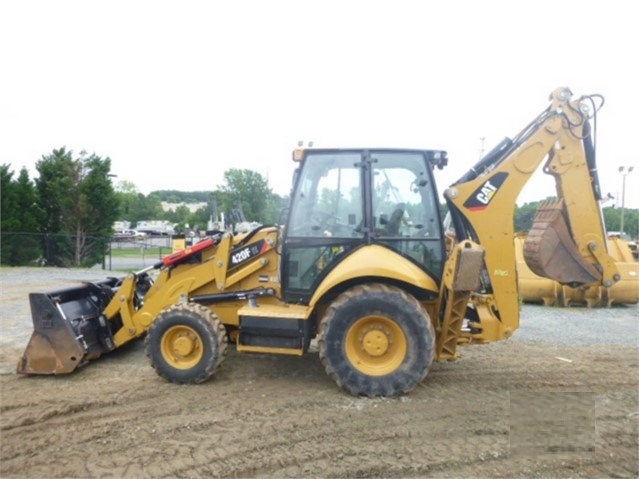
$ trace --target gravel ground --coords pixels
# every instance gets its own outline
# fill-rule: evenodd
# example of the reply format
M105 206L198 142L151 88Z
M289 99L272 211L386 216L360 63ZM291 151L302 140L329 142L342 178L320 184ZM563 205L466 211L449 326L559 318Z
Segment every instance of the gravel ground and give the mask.
M523 304L521 312L520 327L511 340L518 341L541 341L564 345L595 345L599 344L620 345L639 345L639 304L614 306L610 308L588 308L581 306L577 306L569 308L551 307Z
M240 353L232 348L216 376L203 384L182 386L165 382L154 371L145 355L143 342L134 342L68 375L53 377L23 377L15 374L15 365L32 331L27 293L64 288L84 281L99 280L113 273L97 270L68 270L44 268L2 268L0 274L0 478L196 478L200 477L327 478L359 477L444 478L574 478L639 477L639 353L637 325L638 305L605 309L563 309L523 304L520 328L510 340L463 348L459 360L435 364L424 382L404 398L355 398L339 390L326 374L316 353L297 357Z
M629 305L618 305L611 308L603 308L591 309L579 306L568 308L548 307L530 304L523 304L521 310L520 327L510 341L536 342L541 341L562 345L593 345L600 344L623 345L639 345L639 304ZM29 268L6 268L0 268L0 323L3 333L0 339L0 348L9 343L27 344L30 334L30 328L25 326L31 324L27 293L21 285L42 283L44 290L60 289L84 281L94 281L101 280L109 276L121 276L125 273L95 269ZM15 299L24 298L24 307L16 308Z

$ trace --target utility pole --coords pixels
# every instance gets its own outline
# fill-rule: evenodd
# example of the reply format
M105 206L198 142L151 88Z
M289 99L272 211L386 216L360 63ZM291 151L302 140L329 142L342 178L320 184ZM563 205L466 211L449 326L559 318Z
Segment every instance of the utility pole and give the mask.
M625 192L626 176L632 172L634 168L633 166L629 166L627 169L623 166L620 166L618 170L622 177L622 184L621 207L620 229L620 233L623 237L624 231L624 221L625 199Z
M479 158L480 160L483 158L484 152L484 147L485 137L480 137L480 143Z

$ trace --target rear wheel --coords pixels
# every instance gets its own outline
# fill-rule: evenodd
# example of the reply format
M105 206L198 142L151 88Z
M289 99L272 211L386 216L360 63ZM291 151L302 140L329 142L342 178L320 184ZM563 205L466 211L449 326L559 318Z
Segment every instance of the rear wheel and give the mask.
M227 341L225 328L217 316L204 306L190 303L172 306L161 313L155 320L149 330L145 340L146 352L151 361L153 367L160 376L174 383L200 383L208 379L214 374L226 355Z
M321 323L318 343L320 358L328 375L343 389L354 395L375 396L393 396L407 393L425 378L433 360L434 354L434 333L431 321L417 300L398 288L381 284L368 284L354 287L339 296L329 308Z

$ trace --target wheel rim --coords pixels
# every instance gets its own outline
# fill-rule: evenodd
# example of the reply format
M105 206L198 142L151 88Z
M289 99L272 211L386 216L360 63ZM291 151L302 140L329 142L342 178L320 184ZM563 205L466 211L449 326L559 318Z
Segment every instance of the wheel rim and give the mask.
M405 334L399 325L390 318L384 316L373 315L360 318L349 328L346 335L345 348L346 355L351 364L359 371L365 374L373 376L380 376L392 373L403 363L407 353L407 342Z
M161 349L162 355L166 362L171 366L178 369L188 369L193 367L202 359L204 351L201 336L193 329L187 326L180 325L169 328L164 334L161 341Z

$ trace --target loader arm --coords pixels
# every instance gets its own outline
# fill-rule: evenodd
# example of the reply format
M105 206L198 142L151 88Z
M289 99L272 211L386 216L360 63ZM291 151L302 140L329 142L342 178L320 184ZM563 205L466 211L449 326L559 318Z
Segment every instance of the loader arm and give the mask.
M268 288L246 291L224 292L268 264L264 254L272 249L275 242L262 239L249 244L236 243L229 232L220 237L206 239L193 246L167 256L154 265L120 279L114 278L73 288L45 293L31 293L30 298L34 331L25 351L18 361L17 372L21 374L65 374L145 334L161 311L173 305L190 302L210 303L221 300L239 299L246 296L273 295L274 291ZM193 296L193 292L210 283L219 294ZM155 268L160 271L154 282L147 273Z
M169 306L190 301L199 301L191 295L196 289L213 282L221 293L262 268L268 263L261 255L273 247L265 241L257 242L260 246L255 258L251 257L239 268L233 269L233 236L229 233L224 233L218 242L206 240L193 247L166 257L162 263L157 265L161 270L151 289L145 296L143 305L139 307L134 306L135 274L130 274L119 289L123 292L116 295L105 309L105 315L110 322L119 316L123 325L114 335L114 346L118 347L144 334L149 328L160 311ZM175 268L180 261L187 259L197 252L201 255L199 261L184 268ZM207 300L213 303L214 295Z
M519 301L514 240L514 216L516 201L522 189L544 160L543 171L555 178L557 200L543 205L529 234L525 257L528 264L539 275L567 284L601 284L609 288L620 278L613 259L608 255L603 222L599 202L599 188L589 120L594 116L603 99L597 95L572 100L569 89L559 88L550 95L551 104L521 132L513 139L504 140L443 193L451 214L457 242L471 240L484 248L485 256L480 288L469 293L472 312L468 340L487 342L509 337L519 325ZM440 311L444 310L446 304L439 304Z

